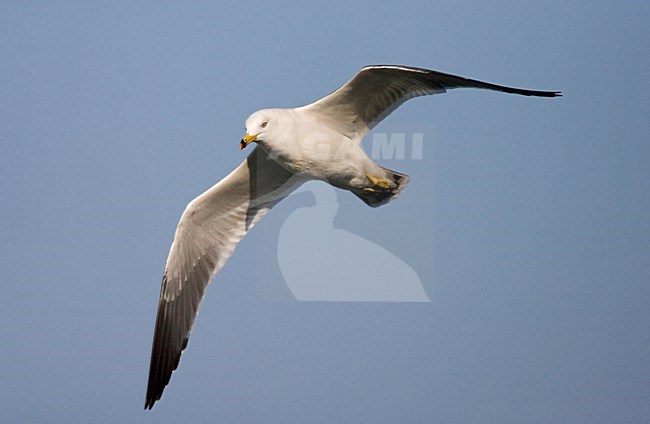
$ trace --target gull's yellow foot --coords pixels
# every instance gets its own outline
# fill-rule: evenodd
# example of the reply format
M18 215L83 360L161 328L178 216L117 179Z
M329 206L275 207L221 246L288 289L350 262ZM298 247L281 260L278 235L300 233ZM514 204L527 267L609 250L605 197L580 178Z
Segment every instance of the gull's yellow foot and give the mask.
M364 185L363 180L356 180L356 187L349 189L358 197L368 205L372 207L377 207L385 204L398 196L409 180L408 176L383 168L383 172L379 171L375 174L366 173L364 175L367 181Z
M373 192L383 192L387 191L391 189L391 183L387 180L382 178L378 178L373 176L369 174L365 174L370 183L372 185L363 189L364 191Z

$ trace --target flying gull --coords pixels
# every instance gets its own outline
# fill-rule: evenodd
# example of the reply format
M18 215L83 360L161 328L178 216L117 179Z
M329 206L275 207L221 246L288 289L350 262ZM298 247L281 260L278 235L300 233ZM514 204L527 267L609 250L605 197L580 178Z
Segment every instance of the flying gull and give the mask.
M188 204L178 224L164 271L154 332L145 409L150 409L161 396L180 360L181 352L185 349L206 288L215 274L222 268L239 242L264 214L306 180L322 180L336 187L350 191L371 207L380 206L398 197L409 180L409 176L378 166L366 155L360 146L361 139L377 124L405 101L415 97L440 93L453 88L477 88L527 96L548 97L562 96L560 92L528 90L503 86L421 68L382 65L365 67L339 89L312 104L293 109L266 109L255 112L245 122L246 132L239 145L242 149L254 142L259 146L230 174Z

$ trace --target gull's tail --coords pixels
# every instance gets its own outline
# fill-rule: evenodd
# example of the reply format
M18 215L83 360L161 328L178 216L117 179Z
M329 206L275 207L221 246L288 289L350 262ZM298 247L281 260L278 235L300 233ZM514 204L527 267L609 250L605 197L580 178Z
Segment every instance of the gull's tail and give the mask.
M352 192L367 204L372 207L379 207L397 198L409 181L409 176L381 167L386 172L386 178L393 182L395 186L387 189L373 190L353 189Z

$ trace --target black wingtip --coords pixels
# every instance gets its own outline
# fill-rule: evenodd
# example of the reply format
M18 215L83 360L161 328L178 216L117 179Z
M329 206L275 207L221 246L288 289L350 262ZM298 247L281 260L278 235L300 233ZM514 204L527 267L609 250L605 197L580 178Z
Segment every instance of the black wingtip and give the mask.
M151 410L156 402L156 401L160 399L162 393L161 393L157 396L153 395L153 394L151 390L147 390L146 398L144 408L144 410Z
M501 91L511 94L515 94L519 95L537 97L548 97L546 98L562 97L562 92L558 91L544 91L523 89L511 87L504 86L500 86L489 84L492 85L491 89L495 89Z
M562 92L558 91L552 91L550 92L538 92L541 94L535 94L538 96L543 97L547 97L551 98L556 97L561 97L563 96Z

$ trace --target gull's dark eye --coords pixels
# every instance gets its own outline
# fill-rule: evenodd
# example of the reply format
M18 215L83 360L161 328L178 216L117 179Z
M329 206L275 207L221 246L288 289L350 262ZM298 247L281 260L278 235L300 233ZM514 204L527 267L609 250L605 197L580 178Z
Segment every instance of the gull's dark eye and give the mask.
M268 122L266 121L265 121L261 123L261 127L264 128L267 126Z

